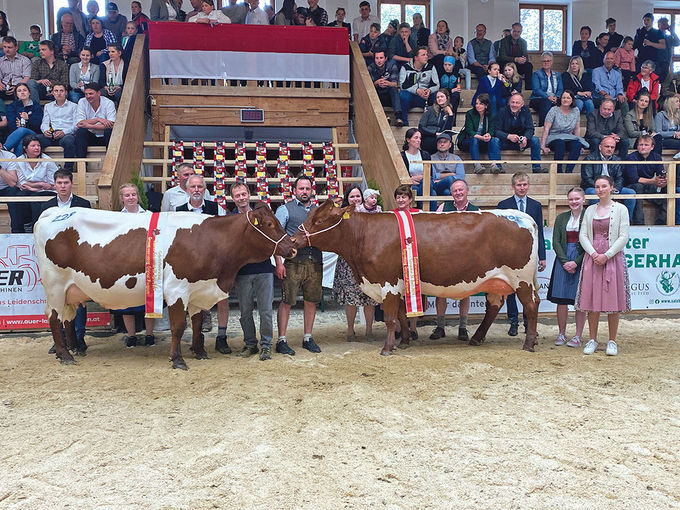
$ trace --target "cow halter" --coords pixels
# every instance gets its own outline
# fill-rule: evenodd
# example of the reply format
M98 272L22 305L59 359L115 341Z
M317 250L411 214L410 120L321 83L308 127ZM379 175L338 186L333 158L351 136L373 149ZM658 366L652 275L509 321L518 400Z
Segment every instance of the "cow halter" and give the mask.
M272 255L273 256L277 250L279 243L288 235L284 233L282 237L277 241L270 237L253 223L250 219L249 214L252 211L246 211L245 215L249 224L258 232L268 240L274 244L274 249Z
M341 216L340 220L331 226L316 232L312 233L309 232L304 225L304 223L299 225L297 229L303 232L306 237L309 246L312 247L310 237L323 233L332 229L338 226L345 218Z

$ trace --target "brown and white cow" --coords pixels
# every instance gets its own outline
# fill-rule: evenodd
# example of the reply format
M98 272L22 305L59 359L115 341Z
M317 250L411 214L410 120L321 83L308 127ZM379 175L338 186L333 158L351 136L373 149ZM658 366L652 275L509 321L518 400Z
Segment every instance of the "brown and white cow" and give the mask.
M61 328L65 322L68 346L74 345L73 321L78 303L92 299L108 309L119 309L145 304L145 249L150 215L75 208L67 210L52 208L42 214L34 228L35 242L40 274L46 295L46 312L54 339L57 358L70 365L75 361L62 341ZM192 350L197 359L207 358L201 333L201 310L209 309L221 300L227 298L238 270L245 264L260 261L273 253L285 257L295 256L295 247L268 206L258 206L251 213L219 217L195 214L168 212L165 226L167 246L163 269L163 294L169 309L172 336L171 359L174 368L187 368L181 354L180 340L186 326L185 315L187 309L192 320Z
M508 294L516 292L527 316L528 326L523 349L533 351L536 344L536 328L539 299L536 275L538 259L538 232L536 223L529 215L515 210L496 210L481 212L421 213L413 215L420 265L420 280L423 294L458 299L480 292L486 292L486 312L482 323L470 340L470 345L480 345ZM378 302L382 302L389 334L380 354L389 355L394 349L394 321L397 317L404 290L399 230L394 213L367 214L355 212L352 207L341 208L329 201L313 210L293 238L297 247L311 245L323 250L335 252L346 260L354 272L363 292ZM402 331L408 331L408 326L402 313Z

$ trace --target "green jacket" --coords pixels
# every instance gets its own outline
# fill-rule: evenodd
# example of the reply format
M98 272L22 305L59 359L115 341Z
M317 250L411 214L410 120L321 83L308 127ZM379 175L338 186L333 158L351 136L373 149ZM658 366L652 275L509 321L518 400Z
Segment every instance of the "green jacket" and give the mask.
M567 211L557 216L553 229L553 248L560 264L563 264L569 261L566 255L567 240L566 239L566 228L571 215L571 211ZM580 267L584 257L584 250L579 242L577 245L578 257L574 262ZM581 213L579 221L579 227L581 227L585 212L585 207Z
M509 35L501 40L500 47L500 53L496 60L505 63L514 61L515 56L511 56L511 42L513 36ZM521 36L518 40L518 44L520 49L520 54L516 56L518 56L528 57L527 43Z
M455 205L453 201L447 201L444 205L443 212L452 212L456 211ZM478 206L473 205L473 204L468 202L468 206L466 207L465 211L476 211L480 210Z
M457 142L459 145L461 141L465 139L474 137L477 131L480 121L480 114L473 108L466 112L464 128L459 134L457 138ZM489 133L492 137L495 136L495 119L491 113L492 112L488 112L484 117L484 125L483 134Z

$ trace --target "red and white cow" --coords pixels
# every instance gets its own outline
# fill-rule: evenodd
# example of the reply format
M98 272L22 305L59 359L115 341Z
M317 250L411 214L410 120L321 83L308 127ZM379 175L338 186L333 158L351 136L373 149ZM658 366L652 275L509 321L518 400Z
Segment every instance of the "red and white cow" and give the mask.
M74 345L73 321L78 303L91 299L109 309L120 309L145 304L145 251L150 215L75 208L66 210L51 208L42 214L34 228L35 243L41 277L46 295L46 312L54 339L57 358L70 365L75 361L62 341L61 328L65 321L68 345ZM295 247L268 206L258 206L251 213L220 217L176 212L166 213L165 236L167 247L164 251L163 292L169 311L172 335L171 358L174 368L187 368L181 354L180 340L186 326L185 315L187 309L192 319L192 349L197 359L207 358L200 332L201 310L209 309L221 300L227 298L238 270L245 264L260 261L273 253L286 257L295 256Z

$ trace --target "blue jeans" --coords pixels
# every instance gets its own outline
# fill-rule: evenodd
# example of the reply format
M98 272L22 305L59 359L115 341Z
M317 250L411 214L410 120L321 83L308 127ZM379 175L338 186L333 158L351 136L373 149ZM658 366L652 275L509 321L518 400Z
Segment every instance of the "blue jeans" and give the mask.
M585 112L586 117L590 113L595 109L593 101L589 98L585 98L581 99L577 97L575 103L580 112Z
M451 194L450 188L455 179L455 176L448 176L443 178L437 182L433 182L430 187L435 191L436 195L443 196L450 196Z
M509 321L511 325L518 326L518 308L516 300L516 296L514 293L507 296L506 300L507 312L507 316ZM527 323L526 316L523 312L524 327L527 328Z
M629 221L633 221L633 214L635 207L636 200L632 199L625 200L624 198L623 202L628 210L629 214ZM636 193L634 190L623 186L619 194L624 195L635 195ZM590 187L585 189L586 195L595 195L596 193L595 188ZM599 202L600 201L596 199L589 201L590 206ZM616 195L612 195L613 197ZM676 217L677 219L677 212Z
M23 151L22 142L23 138L28 135L36 135L36 133L29 129L24 127L19 127L8 136L6 140L4 145L6 150L14 152L17 157L22 155Z
M472 160L479 160L481 150L488 153L490 160L501 160L500 149L500 140L496 137L492 137L488 143L480 140L474 137L463 139L459 144L459 149L466 152L469 152Z
M72 102L77 104L80 99L84 97L84 93L80 90L74 89L68 93L68 100Z
M401 116L401 108L400 93L397 87L386 87L384 88L376 87L376 91L381 102L385 106L391 106L396 117Z
M238 297L240 312L240 321L244 336L245 347L257 347L256 329L253 317L254 304L256 299L260 322L260 347L265 348L271 348L273 333L272 311L273 293L273 273L256 273L258 274L237 275L234 287Z
M75 146L75 137L71 134L65 135L59 139L49 138L43 134L38 135L38 136L42 149L51 146L61 146L63 149L65 158L74 158L76 153ZM65 162L63 165L65 170L72 172L74 168L74 162Z
M421 97L416 94L412 94L406 90L400 90L400 101L401 105L402 119L405 125L408 125L408 112L411 107L421 107L425 108L427 102Z
M533 135L529 143L531 158L532 161L541 161L541 154L540 141L538 137L534 136ZM500 146L501 150L519 150L519 143L513 143L506 139L500 141ZM541 166L537 164L533 165L533 169Z

